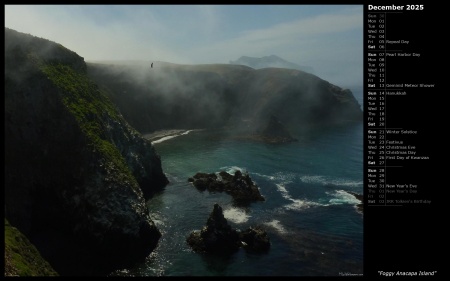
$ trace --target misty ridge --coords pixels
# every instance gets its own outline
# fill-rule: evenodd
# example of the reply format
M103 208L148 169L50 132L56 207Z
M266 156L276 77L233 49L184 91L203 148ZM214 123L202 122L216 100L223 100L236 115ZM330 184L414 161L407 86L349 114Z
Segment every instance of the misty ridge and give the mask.
M242 130L258 131L273 115L289 128L299 131L306 131L312 127L325 124L346 122L352 120L362 120L361 107L356 100L350 90L343 89L326 81L315 75L299 69L314 71L311 67L290 63L274 55L258 58L244 56L227 64L210 64L186 65L157 61L95 61L82 64L76 59L78 55L60 44L44 39L19 33L17 38L25 42L27 46L37 46L35 56L44 58L48 62L57 61L71 64L74 68L82 72L86 71L88 76L104 90L107 95L116 105L127 121L142 134L164 129L187 129L216 128L226 126ZM5 43L5 50L12 53L13 57L5 56L5 66L17 59L26 60L20 58L26 51L17 47L17 42L11 41Z
M87 62L87 75L101 86L117 106L130 124L142 133L165 129L193 129L227 127L240 131L247 130L249 134L258 131L267 123L271 116L276 116L282 123L296 131L306 131L315 126L361 120L362 112L359 105L350 90L345 90L314 75L297 69L279 68L274 67L255 69L245 65L223 64L183 65L164 62L134 61L110 61L106 62Z
M295 64L285 60L275 55L271 55L269 56L265 56L260 58L245 56L241 56L238 60L234 61L230 61L230 64L246 65L255 69L274 67L281 68L296 69L307 72L313 74L315 73L314 69L310 66L302 65Z

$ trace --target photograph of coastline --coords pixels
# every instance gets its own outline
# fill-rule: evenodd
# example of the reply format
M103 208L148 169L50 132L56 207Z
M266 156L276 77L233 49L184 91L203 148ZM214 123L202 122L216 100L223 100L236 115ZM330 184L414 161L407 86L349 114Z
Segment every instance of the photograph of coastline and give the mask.
M363 5L12 5L5 5L5 276L326 276L363 275L363 25Z

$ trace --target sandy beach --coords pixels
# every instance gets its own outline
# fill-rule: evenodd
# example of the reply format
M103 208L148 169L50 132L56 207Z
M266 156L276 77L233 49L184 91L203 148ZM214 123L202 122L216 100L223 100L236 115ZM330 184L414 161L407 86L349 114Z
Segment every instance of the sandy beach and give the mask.
M146 134L143 134L143 137L149 140L153 143L157 143L179 136L187 134L193 131L198 131L202 129L189 130L183 129L171 129L169 130L161 130Z
M155 141L164 137L178 135L188 130L174 129L170 129L172 130L161 130L146 134L143 134L143 137L151 141Z

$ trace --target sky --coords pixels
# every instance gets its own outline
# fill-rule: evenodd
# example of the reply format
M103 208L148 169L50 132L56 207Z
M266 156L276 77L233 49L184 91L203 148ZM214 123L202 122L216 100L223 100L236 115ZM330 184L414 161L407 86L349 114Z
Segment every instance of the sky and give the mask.
M5 26L12 29L56 42L75 52L87 61L114 60L137 60L160 61L183 64L192 64L227 63L242 56L259 57L276 55L290 62L313 68L316 75L323 79L342 87L349 87L353 85L362 85L363 73L363 5L357 5L5 5Z

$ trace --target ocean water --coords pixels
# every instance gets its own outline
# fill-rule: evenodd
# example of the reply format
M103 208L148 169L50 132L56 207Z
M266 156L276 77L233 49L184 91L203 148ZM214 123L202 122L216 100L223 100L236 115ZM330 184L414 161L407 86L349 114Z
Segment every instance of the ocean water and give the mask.
M342 273L363 274L363 215L357 211L356 206L360 202L347 191L363 193L363 122L353 122L345 125L322 129L301 136L295 135L300 141L286 144L271 144L227 139L220 132L194 131L153 143L161 158L163 169L171 183L147 202L152 218L162 234L158 246L145 262L115 274L130 276L338 276ZM225 217L231 226L242 230L255 225L261 225L266 229L271 241L271 249L266 253L258 254L248 253L243 249L228 257L200 254L193 252L186 242L186 237L194 230L199 230L205 225L215 202L223 207ZM235 206L230 195L222 193L199 192L187 179L198 172L214 173L224 170L232 173L236 170L247 171L267 201L253 203L246 207ZM356 96L362 105L362 94Z

